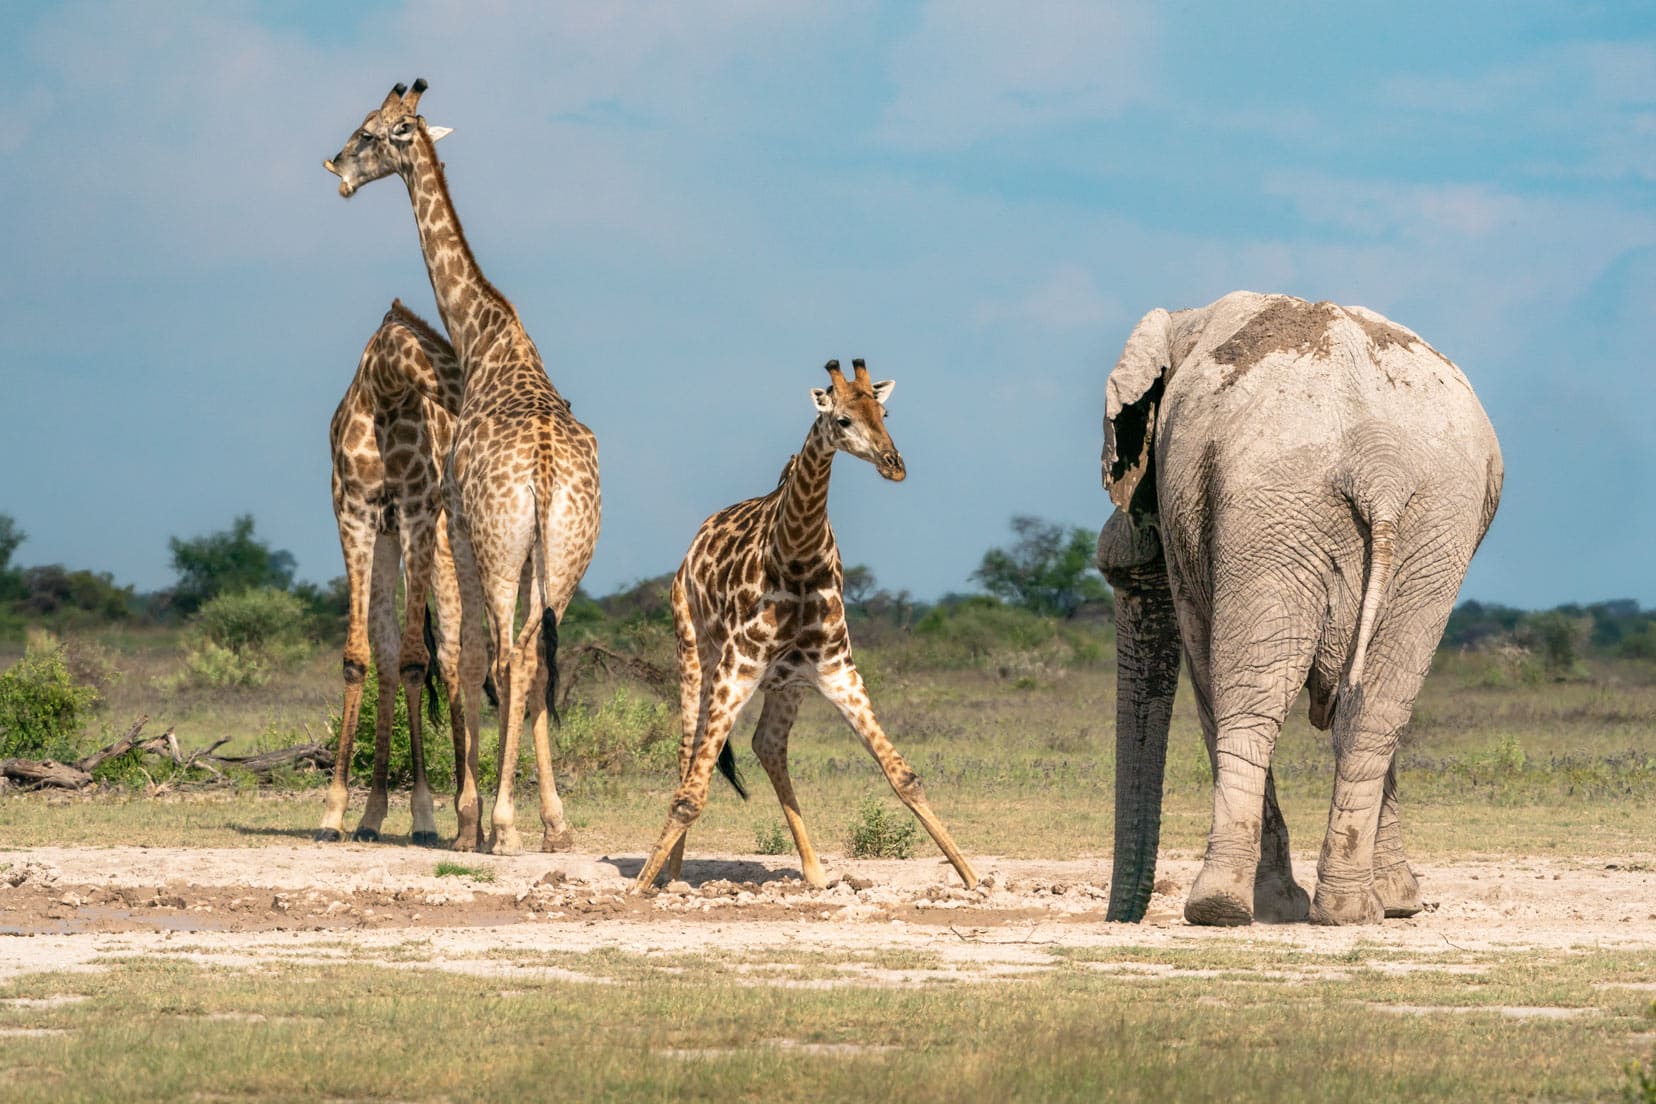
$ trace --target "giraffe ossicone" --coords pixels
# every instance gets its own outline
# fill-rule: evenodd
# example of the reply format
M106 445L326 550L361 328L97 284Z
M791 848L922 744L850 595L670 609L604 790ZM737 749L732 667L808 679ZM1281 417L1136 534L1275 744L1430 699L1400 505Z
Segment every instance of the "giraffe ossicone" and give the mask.
M779 799L800 856L803 879L815 888L827 884L823 867L809 839L787 769L787 738L806 690L814 687L834 704L874 758L897 795L918 818L970 889L978 878L926 801L919 779L881 729L853 659L844 606L842 568L826 505L834 454L843 451L871 463L888 481L902 481L907 469L885 426L884 404L895 384L871 381L864 361L856 360L848 381L835 360L826 364L831 387L810 390L816 418L773 492L723 509L703 522L674 578L671 592L679 666L682 734L679 757L680 784L671 802L667 823L635 882L634 893L649 889L666 866L672 879L680 873L686 832L705 806L712 771L724 752L736 717L756 690L765 694L752 745Z

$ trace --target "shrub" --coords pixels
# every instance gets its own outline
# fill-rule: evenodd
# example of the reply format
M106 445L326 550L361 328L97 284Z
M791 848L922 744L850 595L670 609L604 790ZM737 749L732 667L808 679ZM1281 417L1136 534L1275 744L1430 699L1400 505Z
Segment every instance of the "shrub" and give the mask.
M781 855L789 852L791 845L791 838L778 823L772 822L768 826L755 828L755 849L758 854L767 855Z
M217 596L204 604L194 622L194 642L186 647L182 671L166 683L168 687L241 688L263 686L273 672L300 661L311 649L304 633L307 611L300 598L279 589L264 587Z
M886 858L907 859L913 855L918 831L916 823L906 810L899 813L891 810L877 798L868 798L861 803L857 820L852 826L848 849L850 856L860 858Z
M202 606L196 624L205 638L222 647L238 653L271 652L304 644L304 622L307 611L302 601L292 594L269 586L217 596Z
M100 700L96 688L76 681L67 661L65 647L53 638L45 637L30 642L22 659L0 675L0 757L74 759L80 732Z
M437 791L452 788L455 777L453 747L446 694L440 681L436 685L436 704L423 716L422 733L428 784ZM354 777L369 777L372 771L375 747L379 689L377 670L371 665L366 677L352 752L351 770ZM393 697L394 709L389 742L388 783L393 789L411 786L413 779L413 763L408 715L408 703L401 692ZM329 731L337 743L341 717L336 715L331 720ZM431 721L433 711L439 720Z
M562 725L551 732L556 769L575 772L603 772L635 764L651 769L676 769L680 733L675 711L664 703L650 700L622 687L594 711L579 703L564 713Z

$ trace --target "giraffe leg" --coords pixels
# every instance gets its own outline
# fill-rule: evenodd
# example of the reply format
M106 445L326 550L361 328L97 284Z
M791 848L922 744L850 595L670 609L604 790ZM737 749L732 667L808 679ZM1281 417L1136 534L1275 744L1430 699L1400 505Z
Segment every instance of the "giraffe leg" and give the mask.
M434 633L437 643L435 661L447 695L450 727L454 753L457 812L460 804L461 789L467 777L468 742L475 744L480 709L477 699L480 693L467 679L468 669L462 655L464 633L461 624L463 606L456 569L447 534L446 517L440 515L436 529L433 567ZM483 673L480 666L475 671L476 685L480 686ZM480 656L481 649L473 641L473 651ZM475 810L475 786L472 795Z
M819 674L819 685L823 693L839 710L861 739L882 770L897 796L911 809L954 867L968 889L976 886L978 878L926 801L919 778L892 745L875 718L864 684L854 666L848 662L836 671Z
M485 602L473 547L458 510L457 497L450 482L444 489L448 495L447 526L458 600L456 619L459 641L458 674L463 689L463 728L454 728L457 833L452 849L465 852L482 850L484 843L479 782L483 688L488 672ZM451 723L456 701L451 696Z
M703 698L703 664L699 651L698 634L681 579L676 575L671 592L675 629L676 651L679 676L681 739L678 755L678 773L681 786L688 778L699 733L702 729L705 706ZM687 834L687 829L674 844L667 865L667 879L670 883L680 878Z
M709 783L717 760L737 716L756 688L761 671L758 665L737 658L733 649L727 648L712 679L713 689L702 739L694 751L687 778L681 784L671 804L666 826L631 891L638 894L653 885L673 849L705 806Z
M400 530L404 568L404 623L399 649L398 669L407 709L412 770L410 842L418 846L435 846L438 841L432 794L427 776L424 749L424 712L422 700L427 674L433 659L425 642L425 626L435 550L435 533L431 513L419 511L424 501L404 505Z
M823 888L826 884L826 878L820 861L809 839L787 769L787 739L803 699L804 687L790 686L766 694L761 714L753 736L753 747L776 792L800 856L803 880L812 888Z
M390 534L380 533L376 537L371 588L369 629L374 651L378 686L374 761L369 798L352 838L358 842L378 842L388 807L388 777L391 736L398 683L393 657L398 654L398 629L395 605L399 553L397 541Z
M550 749L549 714L545 702L548 673L540 662L535 638L531 637L526 656L526 666L532 671L527 699L529 704L536 761L540 811L543 827L542 852L568 851L575 839L566 819L556 785ZM533 619L538 623L538 612Z
M494 679L500 701L498 713L500 734L499 755L499 780L486 849L493 854L516 855L524 852L521 838L515 826L513 792L526 694L524 665L511 635L511 604L502 611L497 611L493 620L493 639L495 647Z
M334 768L325 800L324 817L313 838L317 842L338 842L344 839L344 816L347 808L349 772L367 669L371 659L368 629L372 566L375 541L374 529L354 517L347 507L338 508L340 538L345 560L349 599L349 622L342 663L345 692Z

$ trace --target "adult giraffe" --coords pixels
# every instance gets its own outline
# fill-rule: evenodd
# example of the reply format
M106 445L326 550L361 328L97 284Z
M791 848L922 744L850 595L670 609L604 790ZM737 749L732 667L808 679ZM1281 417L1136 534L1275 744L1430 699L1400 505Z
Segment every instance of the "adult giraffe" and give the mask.
M895 381L871 382L863 360L855 360L853 382L845 379L836 360L826 364L832 388L810 390L817 414L800 453L790 460L775 491L721 510L703 523L673 581L672 592L681 692L680 786L674 797L665 829L634 885L634 893L648 888L671 857L670 876L679 872L685 834L705 804L710 779L737 715L756 689L766 694L752 744L776 791L799 852L804 880L815 888L826 884L822 866L809 840L787 770L787 738L807 688L814 686L838 708L880 766L895 793L915 814L970 889L978 883L976 875L926 801L919 778L892 745L875 718L865 686L854 665L844 610L841 561L826 509L833 455L840 449L869 462L888 480L902 481L907 470L884 425L884 407Z
M330 423L333 504L345 561L349 600L349 622L342 662L345 692L335 767L316 841L343 840L350 764L369 658L379 674L374 767L369 800L353 836L359 842L378 841L387 810L387 775L394 700L400 678L408 708L413 771L411 840L421 846L436 846L438 837L425 764L420 695L434 659L448 691L451 728L457 757L464 757L477 732L479 705L462 690L459 638L461 600L442 509L441 476L461 398L460 367L448 342L396 300L360 356L358 368ZM394 599L401 565L406 606L400 638ZM434 655L425 638L428 596L435 594ZM480 678L482 656L476 654L464 663Z
M571 836L553 778L547 724L556 691L557 625L592 557L599 526L600 500L596 440L554 388L512 304L483 275L462 233L433 145L448 129L429 128L416 109L427 84L421 78L409 90L399 83L323 167L340 178L339 193L348 198L370 181L397 174L406 184L438 309L462 366L463 398L445 481L453 551L462 583L464 636L476 623L479 604L487 614L493 641L494 679L501 705L500 781L486 847L499 855L521 853L512 795L525 704L530 707L538 770L544 851L569 847ZM462 807L457 850L479 847L480 824ZM514 633L520 574L531 564L526 623ZM471 753L466 761L467 784L475 789Z

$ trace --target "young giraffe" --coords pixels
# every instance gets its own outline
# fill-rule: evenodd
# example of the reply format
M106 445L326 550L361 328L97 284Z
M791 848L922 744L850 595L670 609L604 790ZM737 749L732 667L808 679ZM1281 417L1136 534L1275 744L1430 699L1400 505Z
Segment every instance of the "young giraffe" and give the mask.
M469 733L477 732L479 706L461 689L459 646L460 597L441 500L441 469L451 443L461 395L460 369L448 342L396 300L360 357L358 369L331 421L333 503L345 560L349 599L349 624L343 658L345 694L338 751L317 842L342 840L349 771L368 662L371 654L379 673L375 755L370 799L353 837L361 843L378 840L387 809L387 771L394 702L399 677L409 706L410 743L414 769L412 843L433 847L438 841L424 759L420 690L435 658L448 692L451 728L457 757L466 754ZM425 638L428 595L436 590L435 657ZM406 605L400 642L394 597L401 562Z
M500 855L521 853L512 793L525 704L531 708L545 851L567 847L572 840L553 778L546 720L556 693L557 624L591 559L600 517L597 447L593 434L576 419L545 373L539 354L510 302L485 279L462 233L433 144L449 130L429 127L415 109L427 83L422 78L409 90L399 84L353 133L340 153L323 166L340 178L339 193L348 198L366 183L396 173L407 186L435 299L461 365L464 394L445 480L452 548L463 589L462 637L473 630L479 605L486 611L493 641L494 681L501 704L500 782L487 846ZM532 566L525 625L514 634L514 615L525 565ZM477 847L466 820L477 812L462 806L457 850ZM468 749L465 786L475 793L475 750Z
M917 776L888 740L874 716L862 679L855 668L844 612L841 563L826 507L834 452L841 449L872 464L886 480L902 481L907 471L884 426L884 407L895 381L871 383L863 360L854 360L854 381L846 381L836 360L826 364L832 388L810 390L818 414L799 453L788 464L775 491L721 510L703 523L673 581L672 595L681 686L680 786L672 802L666 827L638 878L634 893L650 887L671 855L670 878L679 873L685 834L704 806L711 774L739 712L757 688L766 693L752 744L775 789L800 855L804 880L814 888L826 885L822 866L808 838L787 771L787 738L807 687L814 686L838 708L871 753L900 799L913 811L970 889L978 878L927 803Z

